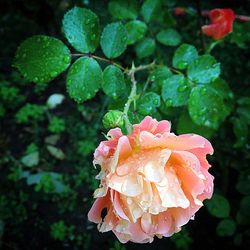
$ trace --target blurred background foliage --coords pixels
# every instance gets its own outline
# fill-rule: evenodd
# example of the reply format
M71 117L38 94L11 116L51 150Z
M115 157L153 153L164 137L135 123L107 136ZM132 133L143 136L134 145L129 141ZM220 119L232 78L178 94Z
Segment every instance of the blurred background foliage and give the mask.
M138 8L133 9L128 1L68 0L21 0L1 1L0 52L0 130L0 249L110 249L115 250L138 249L217 249L222 246L227 249L250 249L250 177L249 158L250 90L249 59L250 27L249 23L234 22L234 32L212 50L212 54L221 65L221 76L227 83L220 93L227 95L219 111L219 116L226 107L230 107L217 126L203 126L207 124L194 123L186 109L186 102L182 107L182 99L175 105L169 102L168 93L162 92L163 101L159 99L162 89L161 77L168 73L165 68L150 73L148 80L145 74L138 74L138 89L143 92L144 83L148 81L150 85L148 92L138 102L139 112L131 114L132 121L137 122L144 116L150 113L154 118L171 120L175 133L198 133L210 139L215 149L215 154L209 159L212 163L211 173L215 176L215 194L197 214L195 220L190 222L181 232L168 239L155 239L154 243L142 246L131 243L122 246L112 233L101 234L97 231L96 226L87 221L86 215L92 203L92 192L99 185L94 177L98 172L92 165L93 151L103 137L101 131L107 131L102 124L102 118L109 109L122 109L129 92L125 89L123 98L113 98L108 88L82 104L78 104L71 99L66 91L64 74L56 78L50 83L35 83L25 80L12 66L15 53L17 48L23 40L33 35L42 34L56 37L67 43L61 32L61 22L65 12L76 5L90 9L99 16L101 29L108 23L121 19L130 33L135 29L128 19L136 19L147 23L147 34L143 23L136 23L140 34L132 34L128 41L131 45L117 61L124 66L130 66L133 59L136 65L151 63L155 58L164 65L171 65L173 56L178 45L185 43L192 44L201 52L198 18L195 13L197 1L159 1L136 1ZM210 10L215 8L231 7L237 14L250 15L249 1L226 1L202 1L202 9ZM190 13L183 16L174 16L174 10L176 6L188 8ZM212 42L209 38L205 38L206 45ZM201 20L204 24L209 21L205 17ZM198 120L205 116L204 112L199 115ZM96 55L101 54L101 50L97 48Z

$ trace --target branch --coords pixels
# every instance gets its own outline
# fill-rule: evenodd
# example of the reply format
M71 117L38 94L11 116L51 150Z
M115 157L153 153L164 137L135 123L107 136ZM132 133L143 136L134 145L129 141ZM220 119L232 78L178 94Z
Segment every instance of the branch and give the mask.
M105 62L113 65L116 66L122 70L125 71L126 69L119 64L109 59L101 57L88 53L75 53L77 54L72 54L72 56L85 56L96 59L100 61L104 61Z

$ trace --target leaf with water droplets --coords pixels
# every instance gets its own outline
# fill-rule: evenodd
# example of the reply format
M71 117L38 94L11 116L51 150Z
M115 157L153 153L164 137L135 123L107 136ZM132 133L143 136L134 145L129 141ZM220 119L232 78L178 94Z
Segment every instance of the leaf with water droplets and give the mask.
M138 102L138 108L137 106L138 112L139 114L143 115L147 115L152 114L155 110L156 108L160 106L160 96L157 94L153 92L148 92L141 97Z
M136 18L138 14L138 2L135 0L125 0L127 1L121 0L113 0L109 2L108 7L109 12L112 16L113 18L120 19L136 19Z
M125 28L121 22L115 22L117 23L113 23L106 25L102 33L101 40L101 47L106 57L111 58L115 58L121 55L125 50L127 46L128 37L127 32Z
M175 68L180 69L186 69L188 65L196 59L198 58L198 53L195 47L191 45L187 44L182 44L175 52L172 63Z
M203 86L199 85L192 89L189 100L188 104L188 108L190 116L194 122L198 125L206 126L213 129L217 129L222 121L223 121L230 112L230 106L226 103L224 101L221 97L216 90L211 87L207 86Z
M159 92L160 93L163 84L166 79L173 75L169 68L165 66L159 66L150 72L149 79L152 83L151 87L155 92Z
M103 77L102 76L102 71L99 65L94 59L86 57L82 57L75 61L74 63L70 68L66 79L67 87L69 94L76 102L80 103L85 101L94 97L97 92L102 84Z
M22 42L17 51L15 57L14 66L19 69L19 70L26 79L38 83L44 83L49 82L65 70L70 64L71 59L71 55L69 49L59 40L55 38L47 36L42 35L38 35L29 38Z
M166 46L176 46L180 44L181 40L181 36L176 30L172 29L167 29L159 32L156 36L157 41L162 44Z
M114 98L116 98L122 96L126 90L126 86L125 82L124 75L121 70L117 67L113 65L109 65L111 66L106 67L103 73L103 83L102 87L105 94Z
M63 24L63 30L66 37L69 42L77 51L85 53L94 52L98 45L99 45L100 33L99 20L96 14L89 10L84 8L75 7L70 10L64 15Z
M174 75L168 78L169 79L164 80L162 88L162 97L167 106L177 107L182 106L187 104L189 95L190 93L190 87L188 83L188 80L182 75Z
M199 84L206 84L211 82L215 80L220 74L220 63L217 63L214 57L210 55L203 55L194 60L193 62L189 64L187 72L189 79Z
M138 20L134 20L127 23L126 23L125 27L127 31L128 35L128 45L134 44L136 42L143 38L147 30L147 25L143 22Z

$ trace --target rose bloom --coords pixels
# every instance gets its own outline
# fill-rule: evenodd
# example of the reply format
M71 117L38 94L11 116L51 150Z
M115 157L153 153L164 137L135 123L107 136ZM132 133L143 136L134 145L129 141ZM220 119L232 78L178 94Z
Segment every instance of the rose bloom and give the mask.
M174 14L177 16L182 16L186 14L186 9L182 7L176 7L174 10Z
M202 30L204 34L216 40L222 39L224 37L229 33L232 32L234 19L235 19L235 15L232 9L214 9L208 12L208 13L211 23L211 24L203 26L202 25Z
M165 120L159 122L147 115L141 123L133 126L133 133L124 136L119 128L111 129L108 133L109 140L102 141L95 151L93 163L101 166L101 170L97 178L101 182L100 186L94 193L95 201L88 215L89 220L98 224L99 232L106 232L112 230L122 244L130 241L138 243L152 242L155 235L159 238L168 237L179 231L190 219L194 219L194 215L203 204L203 200L211 198L213 190L213 177L208 172L209 166L205 155L213 153L213 149L209 141L199 135L191 134L185 134L178 136L170 132L171 123ZM106 210L105 217L100 215Z

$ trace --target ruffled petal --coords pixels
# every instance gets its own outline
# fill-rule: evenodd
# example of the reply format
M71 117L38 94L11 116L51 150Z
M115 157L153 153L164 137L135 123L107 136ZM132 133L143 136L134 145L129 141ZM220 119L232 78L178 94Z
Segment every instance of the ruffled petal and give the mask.
M185 208L189 206L190 205L189 201L186 197L182 189L179 181L176 175L176 174L172 168L169 168L165 170L165 177L162 181L161 183L155 183L155 185L159 193L162 202L162 206L167 207L165 208L176 207L181 207Z
M110 202L107 195L106 197L97 198L91 208L89 212L88 213L88 220L89 220L95 223L101 223L102 221L101 214L103 209L108 207L110 206Z

